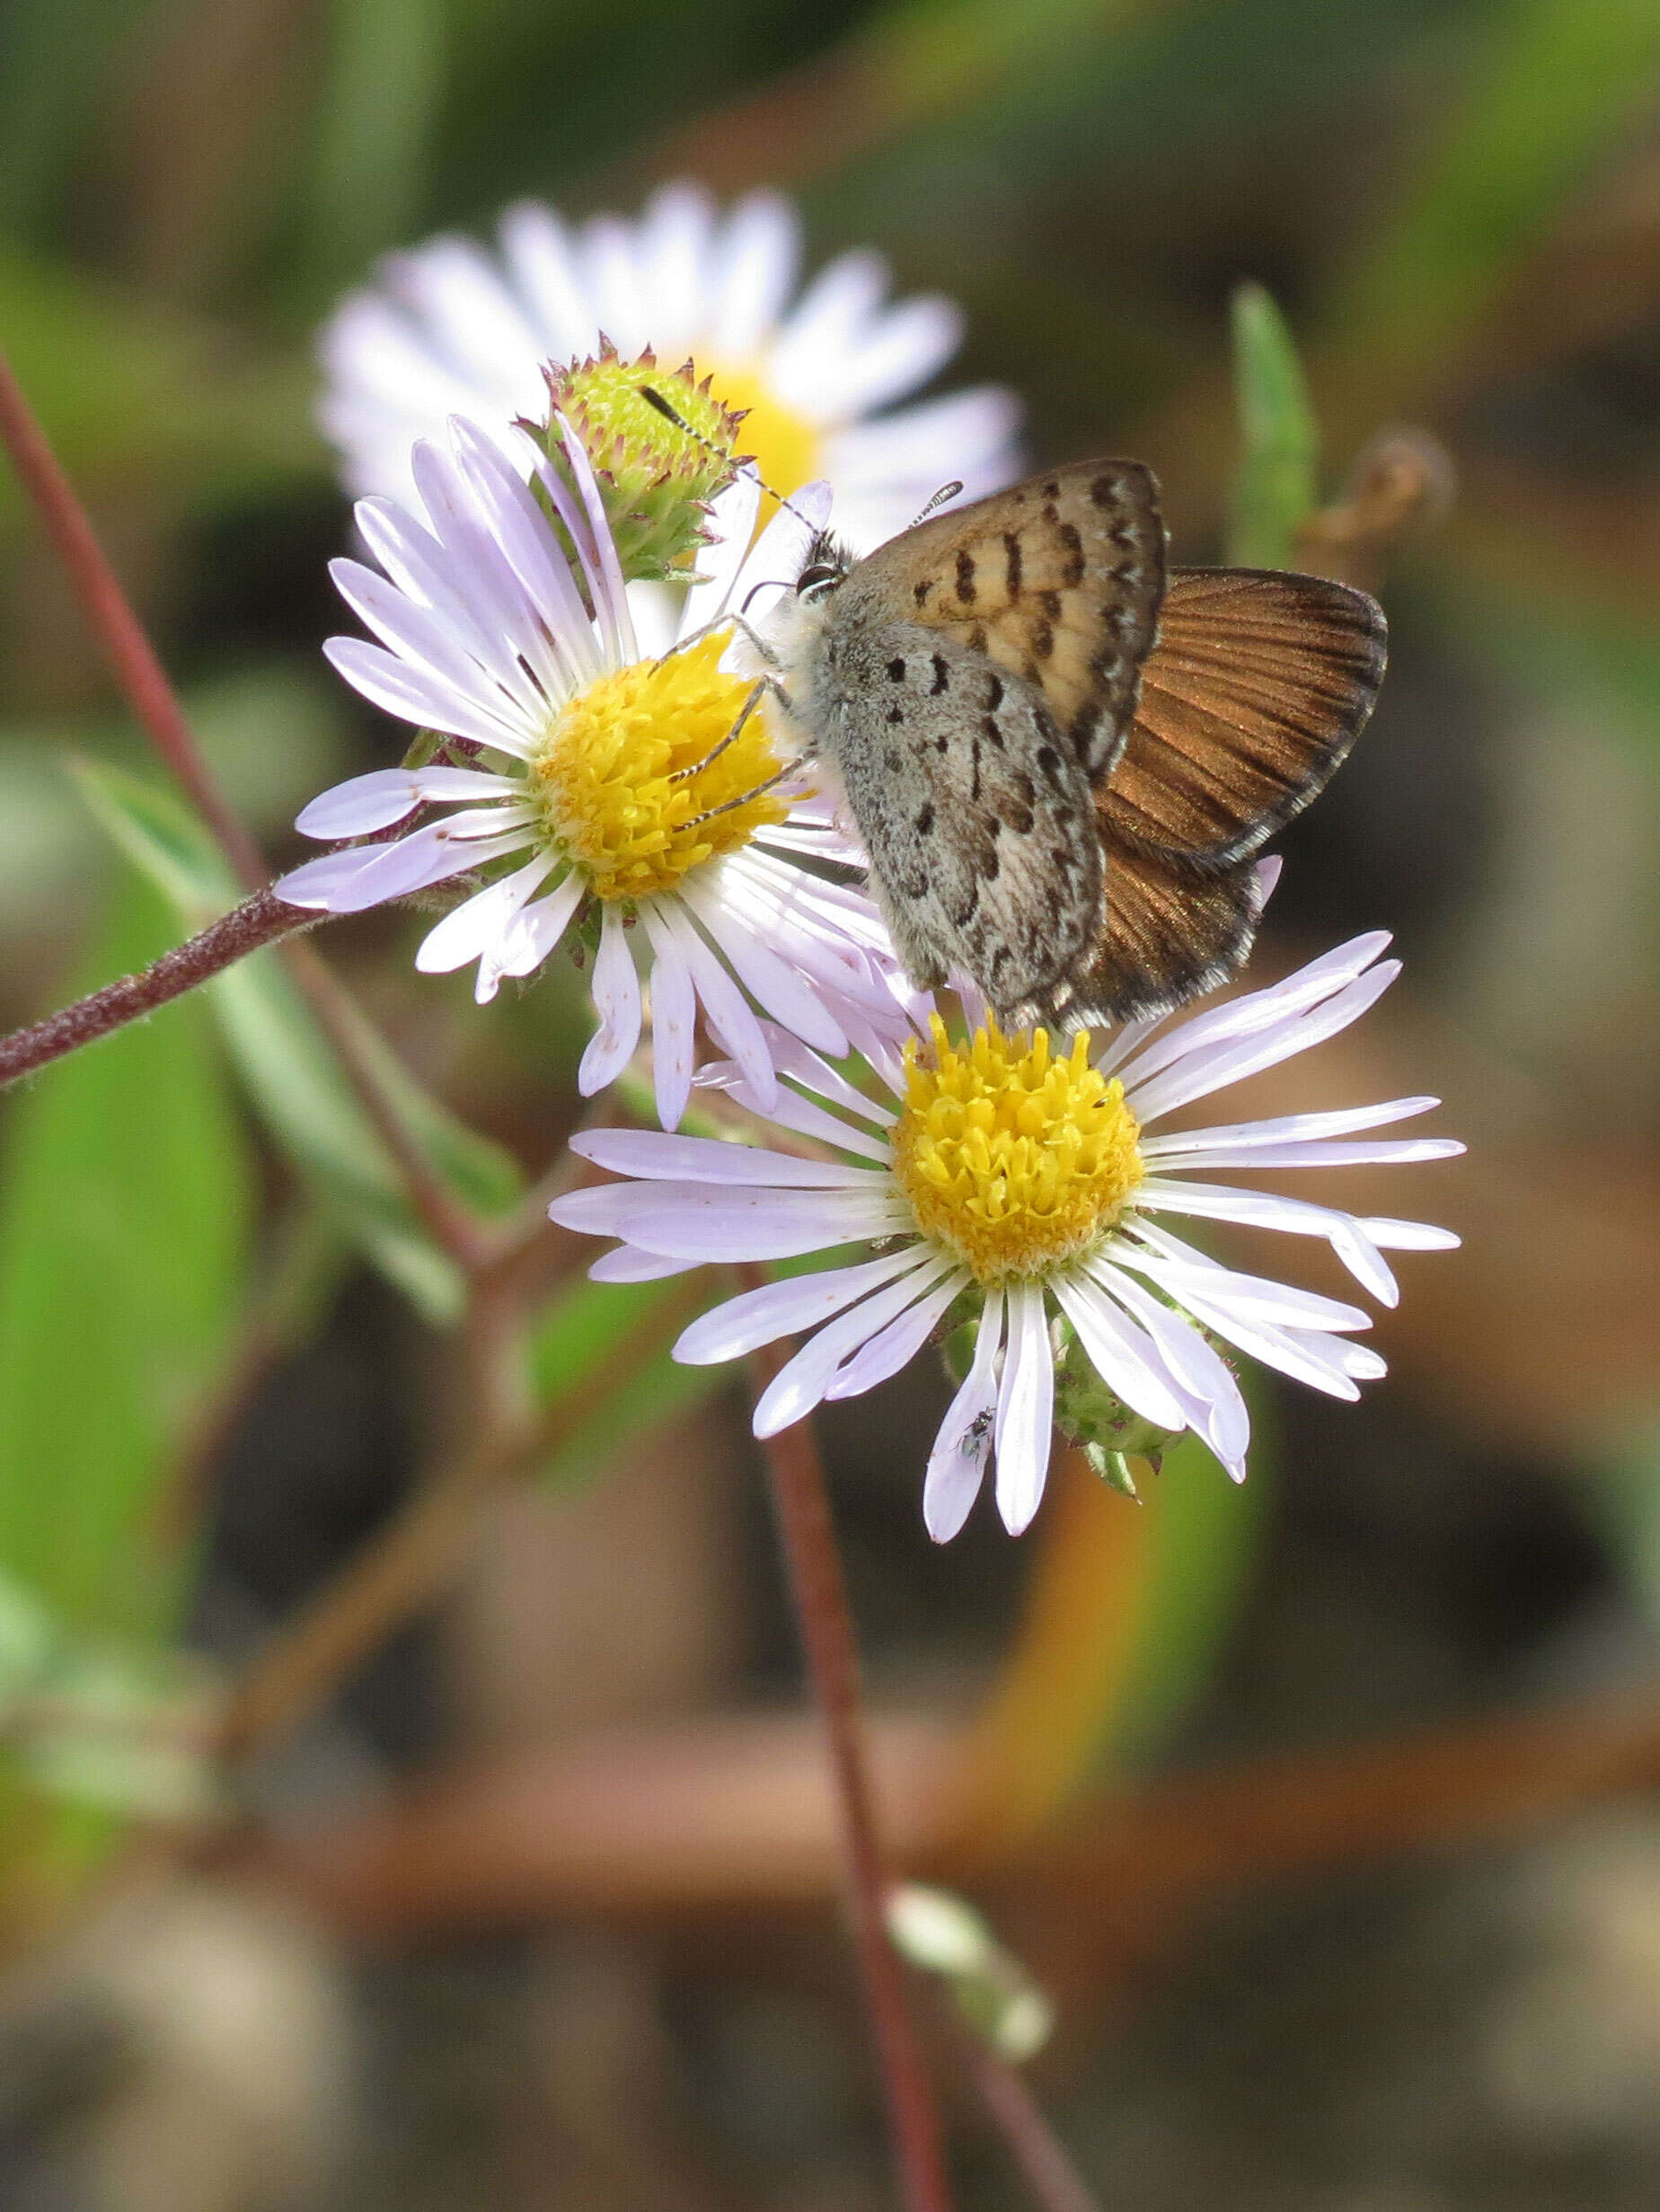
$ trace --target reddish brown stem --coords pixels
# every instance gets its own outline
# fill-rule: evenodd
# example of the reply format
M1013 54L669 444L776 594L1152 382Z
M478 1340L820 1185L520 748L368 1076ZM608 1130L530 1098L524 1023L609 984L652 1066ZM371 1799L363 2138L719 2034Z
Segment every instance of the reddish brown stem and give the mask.
M855 1640L823 1476L810 1426L799 1422L763 1444L811 1682L826 1733L840 1819L846 1896L887 2109L903 2199L908 2212L951 2212L940 2125L899 1961L887 1934L885 1906L891 1885L879 1838L862 1731ZM783 1363L780 1347L756 1353L753 1363L759 1388L764 1388Z
M321 921L322 915L289 905L263 889L188 941L164 954L141 974L119 979L46 1018L0 1039L0 1086L4 1086L151 1012L223 971L257 947Z
M967 2065L988 2113L1044 2212L1101 2212L1099 2201L1084 2182L1018 2069L989 2050L971 2031L963 2031L959 2039Z
M204 762L163 667L106 556L93 527L0 348L0 433L17 474L65 564L70 581L134 712L216 836L249 891L261 890L268 879L261 856Z
M211 830L249 893L264 892L269 879L261 855L204 760L169 680L98 539L95 532L0 348L0 437L68 573L73 588L136 717ZM389 1098L365 1051L360 1019L313 947L296 943L285 947L285 956L373 1126L398 1166L412 1203L434 1238L470 1273L484 1265L490 1248L480 1227L438 1177Z

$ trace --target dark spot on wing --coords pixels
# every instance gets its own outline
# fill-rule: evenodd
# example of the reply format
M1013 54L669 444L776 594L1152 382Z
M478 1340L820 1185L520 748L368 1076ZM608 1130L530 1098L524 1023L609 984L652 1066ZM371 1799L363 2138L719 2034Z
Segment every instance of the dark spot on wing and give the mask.
M980 798L982 789L981 762L981 738L976 735L972 741L971 762L972 766L971 789L971 798L977 801Z
M1060 754L1051 745L1044 745L1039 748L1036 757L1038 769L1051 784L1057 789L1062 788L1061 770L1062 764Z
M1049 621L1044 620L1036 626L1031 635L1030 644L1033 655L1039 660L1046 659L1053 654L1055 642L1054 630Z
M1090 495L1092 502L1099 507L1106 508L1117 505L1122 496L1122 479L1104 474L1090 481Z
M933 680L930 687L931 695L939 695L949 688L949 667L943 657L936 653L932 657Z
M896 704L887 709L887 719L890 725L899 725L905 721L904 709Z
M986 705L993 713L1002 704L1005 695L1005 686L1000 674L994 669L989 673L989 683Z
M972 626L967 641L971 650L984 655L986 648L987 633L984 623L976 622Z
M1043 488L1045 498L1051 500L1057 499L1061 494L1058 480L1050 480L1045 483Z
M914 828L919 834L926 836L932 833L935 818L934 808L931 803L924 803L914 818Z
M1061 615L1063 604L1060 591L1053 589L1046 589L1038 594L1038 603L1044 614L1052 621L1058 621Z
M950 740L947 735L941 734L933 740L935 750L940 753L946 753L949 748Z
M1021 594L1022 551L1020 535L1017 532L1011 531L1003 533L1002 539L1006 558L1006 590L1011 600L1017 600Z
M886 766L889 773L896 775L901 772L904 764L903 754L897 747L889 746L885 749L884 757Z
M976 569L973 556L965 549L960 549L956 557L956 586L958 599L965 605L973 604L976 595Z
M932 586L933 578L920 580L914 587L914 600L918 608L923 605Z
M1082 581L1085 569L1085 561L1081 533L1075 524L1068 521L1060 524L1057 534L1067 550L1067 558L1062 578L1063 587L1073 587Z
M988 714L983 718L982 727L985 734L999 752L1004 751L1005 741L1000 727L994 715Z
M905 680L906 665L903 657L895 657L887 663L887 673L889 679L896 683L901 683Z
M948 917L956 927L962 928L971 921L977 909L979 902L979 886L976 879L970 876L966 887L966 895L963 903L956 911L947 908Z

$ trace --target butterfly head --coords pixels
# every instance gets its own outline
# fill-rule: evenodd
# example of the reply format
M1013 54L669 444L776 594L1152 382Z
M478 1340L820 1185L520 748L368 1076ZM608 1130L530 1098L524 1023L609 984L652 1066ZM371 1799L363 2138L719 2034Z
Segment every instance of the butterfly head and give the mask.
M827 598L840 586L853 564L854 557L850 548L827 532L819 532L813 539L795 583L797 600L811 604Z

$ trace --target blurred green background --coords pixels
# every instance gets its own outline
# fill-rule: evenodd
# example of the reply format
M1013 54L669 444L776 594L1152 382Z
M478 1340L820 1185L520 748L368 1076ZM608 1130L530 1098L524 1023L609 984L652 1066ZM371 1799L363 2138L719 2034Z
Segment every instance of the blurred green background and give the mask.
M1660 13L1650 0L10 0L0 15L0 339L150 623L206 748L275 865L297 851L287 824L321 784L393 756L317 649L340 622L324 569L350 532L313 426L313 333L386 249L541 195L572 215L631 210L665 176L799 196L811 264L868 242L968 311L970 337L943 383L1006 382L1024 395L1034 462L1133 452L1152 462L1178 559L1273 557L1354 572L1385 601L1392 666L1375 723L1288 859L1259 957L1275 973L1341 933L1396 930L1408 974L1377 1017L1260 1095L1301 1105L1435 1089L1470 1156L1332 1188L1338 1203L1449 1221L1467 1247L1407 1265L1388 1380L1356 1408L1261 1385L1252 1484L1178 1453L1141 1510L1058 1476L1021 1546L978 1517L937 1553L923 1536L919 1483L937 1402L926 1375L834 1411L824 1431L878 1708L967 1731L976 1781L932 1870L976 1892L1055 1992L1062 2029L1034 2077L1104 2203L1251 2212L1509 2212L1655 2201L1660 2110ZM468 1347L459 1291L279 971L254 964L199 1002L40 1077L0 1120L0 2195L10 2204L126 2208L750 2208L850 2212L888 2201L859 2022L821 1882L791 1888L769 1838L816 1758L741 1402L673 1368L674 1285L600 1295L533 1277L525 1292L529 1386L545 1412L534 1466L472 1503L451 1572L326 1708L216 1776L200 1754L227 1682L404 1511ZM127 969L219 909L224 873L126 717L14 483L0 470L0 1018L8 1027ZM319 941L396 1053L411 1122L443 1173L499 1219L557 1155L584 1034L577 979L551 974L481 1012L410 965L413 918L333 924ZM593 1731L648 1777L675 1745L699 1747L718 1809L742 1749L722 1716L761 1716L770 1795L716 1911L646 1819L632 1890L610 1899L562 1859L558 1807L624 1818L580 1762ZM1343 541L1359 454L1382 434L1428 460L1396 527ZM962 2204L1025 2201L965 2099L952 2098ZM1415 1765L1416 1731L1445 1731L1441 1762Z

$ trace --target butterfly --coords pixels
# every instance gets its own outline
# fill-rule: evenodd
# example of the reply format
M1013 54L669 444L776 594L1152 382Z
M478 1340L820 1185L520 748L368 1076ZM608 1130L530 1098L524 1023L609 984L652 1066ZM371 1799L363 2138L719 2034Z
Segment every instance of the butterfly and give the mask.
M1223 981L1249 954L1259 904L1253 856L1329 780L1372 711L1385 665L1386 624L1373 599L1342 584L1274 570L1168 568L1156 478L1136 461L1095 460L1057 469L915 525L859 560L821 535L775 621L776 691L808 755L834 767L869 858L870 882L906 970L925 989L969 979L1006 1027L1078 1027L1166 1012Z

